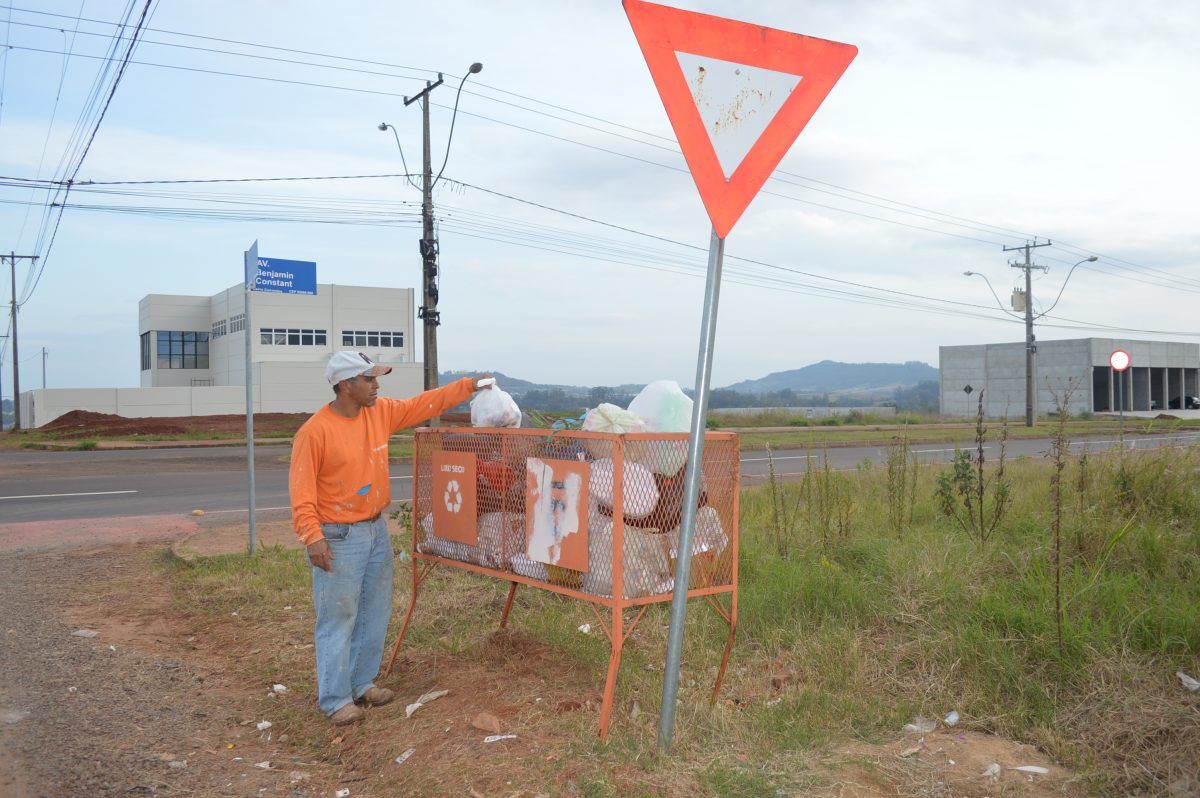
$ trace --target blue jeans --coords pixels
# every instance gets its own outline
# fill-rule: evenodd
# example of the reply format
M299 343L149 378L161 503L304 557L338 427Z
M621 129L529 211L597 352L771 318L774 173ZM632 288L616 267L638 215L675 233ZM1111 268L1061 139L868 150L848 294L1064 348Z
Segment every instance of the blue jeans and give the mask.
M385 517L373 521L350 524L322 524L322 531L335 557L330 573L312 566L313 597L316 614L314 634L319 706L329 716L373 687L381 663L392 603L393 573L393 555Z

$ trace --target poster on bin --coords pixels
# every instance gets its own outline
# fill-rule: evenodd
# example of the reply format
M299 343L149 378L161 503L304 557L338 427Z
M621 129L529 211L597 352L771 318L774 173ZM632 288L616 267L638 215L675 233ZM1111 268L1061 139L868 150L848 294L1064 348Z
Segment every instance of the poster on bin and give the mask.
M471 546L477 545L476 480L476 458L474 454L461 452L435 451L432 457L433 467L432 493L434 534L441 538Z
M535 458L531 457L526 460L526 524L527 556L533 561L581 572L588 572L588 466L587 462Z

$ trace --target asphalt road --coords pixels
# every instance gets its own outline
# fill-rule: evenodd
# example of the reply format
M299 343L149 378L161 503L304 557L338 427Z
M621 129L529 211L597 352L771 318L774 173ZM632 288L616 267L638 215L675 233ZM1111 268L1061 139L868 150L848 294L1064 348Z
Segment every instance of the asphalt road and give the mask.
M48 452L20 450L0 451L0 523L188 513L197 508L211 514L245 515L247 508L246 454L244 446L201 449L165 449L126 451ZM265 513L288 511L286 446L256 446L256 495L258 511ZM865 459L877 464L886 460L886 446L832 448L826 453L834 469L853 469ZM810 457L814 466L821 466L824 451L778 450L773 455L777 475L787 478L803 473ZM1125 446L1140 449L1169 445L1200 445L1200 432L1174 435L1126 435ZM744 452L741 459L743 485L762 484L770 469L766 452ZM1007 457L1042 457L1049 450L1050 438L1009 440ZM391 466L392 493L395 501L408 499L411 492L411 467L407 464ZM953 444L926 444L913 447L923 465L944 462L953 457ZM1117 443L1112 437L1074 440L1072 451L1106 451ZM998 454L997 443L988 443L986 453L994 459Z

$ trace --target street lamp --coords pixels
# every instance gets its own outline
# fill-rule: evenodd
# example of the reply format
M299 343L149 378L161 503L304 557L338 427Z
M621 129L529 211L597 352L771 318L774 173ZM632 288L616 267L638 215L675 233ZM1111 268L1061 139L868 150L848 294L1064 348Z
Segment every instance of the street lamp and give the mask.
M443 74L439 72L437 82L426 81L426 86L418 95L403 98L405 107L420 100L422 115L423 149L422 189L422 235L419 248L422 260L423 298L418 314L423 323L424 386L427 391L438 386L437 328L440 324L440 314L437 309L439 293L438 241L434 235L432 189L441 176L447 164L455 126L459 101L465 81L472 75L482 72L483 63L473 62L461 79L456 95L443 163L434 178L432 171L430 138L429 93L444 82ZM377 126L381 132L391 128L399 149L399 138L395 128L386 122L382 122ZM401 156L406 175L408 171L401 148Z
M984 280L996 301L999 308L1004 312L1009 315L1019 318L1019 315L1005 308L1000 300L988 278L984 274L967 270L963 272L964 276L979 276Z
M396 129L391 124L384 122L380 122L377 127L379 131L386 131L390 129L393 133L394 137L402 162L406 181L416 189L420 187L414 182L406 164L406 160L404 156L402 147Z
M1034 426L1034 358L1036 350L1033 322L1049 313L1057 304L1062 295L1068 281L1076 268L1084 263L1097 261L1098 257L1093 255L1074 264L1065 279L1056 298L1049 308L1035 315L1033 311L1031 285L1029 274L1031 268L1041 268L1028 263L1028 249L1024 268L1026 273L1025 307L1026 341L1026 426ZM986 275L971 271L964 271L964 276L978 276L983 278L1001 310L1007 314L1019 318L1021 317L1004 307Z
M1047 314L1057 305L1070 278L1076 268L1084 263L1094 262L1098 261L1098 257L1093 255L1074 264L1071 268L1061 287L1059 292L1051 306L1036 316L1039 318Z

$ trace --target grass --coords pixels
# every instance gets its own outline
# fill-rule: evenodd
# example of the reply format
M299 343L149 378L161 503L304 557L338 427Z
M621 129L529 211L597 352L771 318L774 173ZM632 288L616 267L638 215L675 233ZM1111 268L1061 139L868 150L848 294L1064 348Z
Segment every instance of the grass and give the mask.
M747 423L756 419L726 414L730 419L721 418L723 424L736 425L741 430L740 441L742 450L754 450L817 447L888 446L904 435L910 444L948 443L965 444L973 441L974 427L970 422L942 422L926 417L902 417L859 418L860 425L854 426L841 418L815 419L812 426L805 426L811 420L764 415L760 421L767 425ZM63 434L22 431L0 433L0 448L55 449L72 449L79 438ZM225 440L239 443L245 439L243 434L194 431L178 435L128 435L111 437L100 434L89 436L90 441L176 441ZM1128 419L1126 433L1165 434L1200 429L1200 419ZM1117 435L1118 423L1108 419L1091 420L1070 420L1066 426L1066 434L1071 437ZM1033 429L1011 424L1009 431L1011 439L1045 438L1054 434L1052 422L1044 421ZM389 457L408 458L412 455L411 435L403 434L393 437L389 450ZM291 433L275 430L255 433L257 438L285 440L291 438Z
M526 750L503 766L507 777L532 792L562 793L569 783L579 795L762 796L803 793L826 778L817 761L844 742L890 740L915 713L935 718L957 708L965 725L1036 744L1082 774L1090 789L1102 794L1160 791L1200 763L1199 698L1182 691L1173 673L1200 671L1200 449L1164 449L1141 455L1092 458L1088 480L1073 479L1078 460L1067 461L1062 524L1063 644L1057 639L1049 464L1027 460L1008 465L1013 504L989 540L981 543L940 514L934 498L936 471L919 469L912 517L895 526L883 468L834 475L853 496L846 527L833 536L816 513L800 512L789 525L790 544L781 553L777 540L778 504L804 500L804 481L745 491L742 496L740 629L721 702L710 706L706 696L720 656L725 626L701 601L690 604L675 746L669 758L656 751L655 729L668 608L654 605L630 639L621 673L612 735L594 739L594 713L554 711L559 701L596 697L608 655L602 635L580 635L578 625L596 620L586 607L540 591L521 589L508 634L494 632L506 585L444 568L431 575L405 646L405 690L412 693L443 682L470 685L468 700L509 706ZM253 560L234 555L165 566L175 594L175 611L205 619L214 637L238 635L269 654L242 667L260 681L285 680L304 701L290 707L277 724L314 758L366 772L386 772L388 752L367 746L330 758L327 728L312 709L309 578L301 553L274 549ZM475 762L451 757L392 786L424 794L452 794L447 785ZM404 741L447 739L431 716L388 731ZM392 636L407 603L406 570L399 568Z

